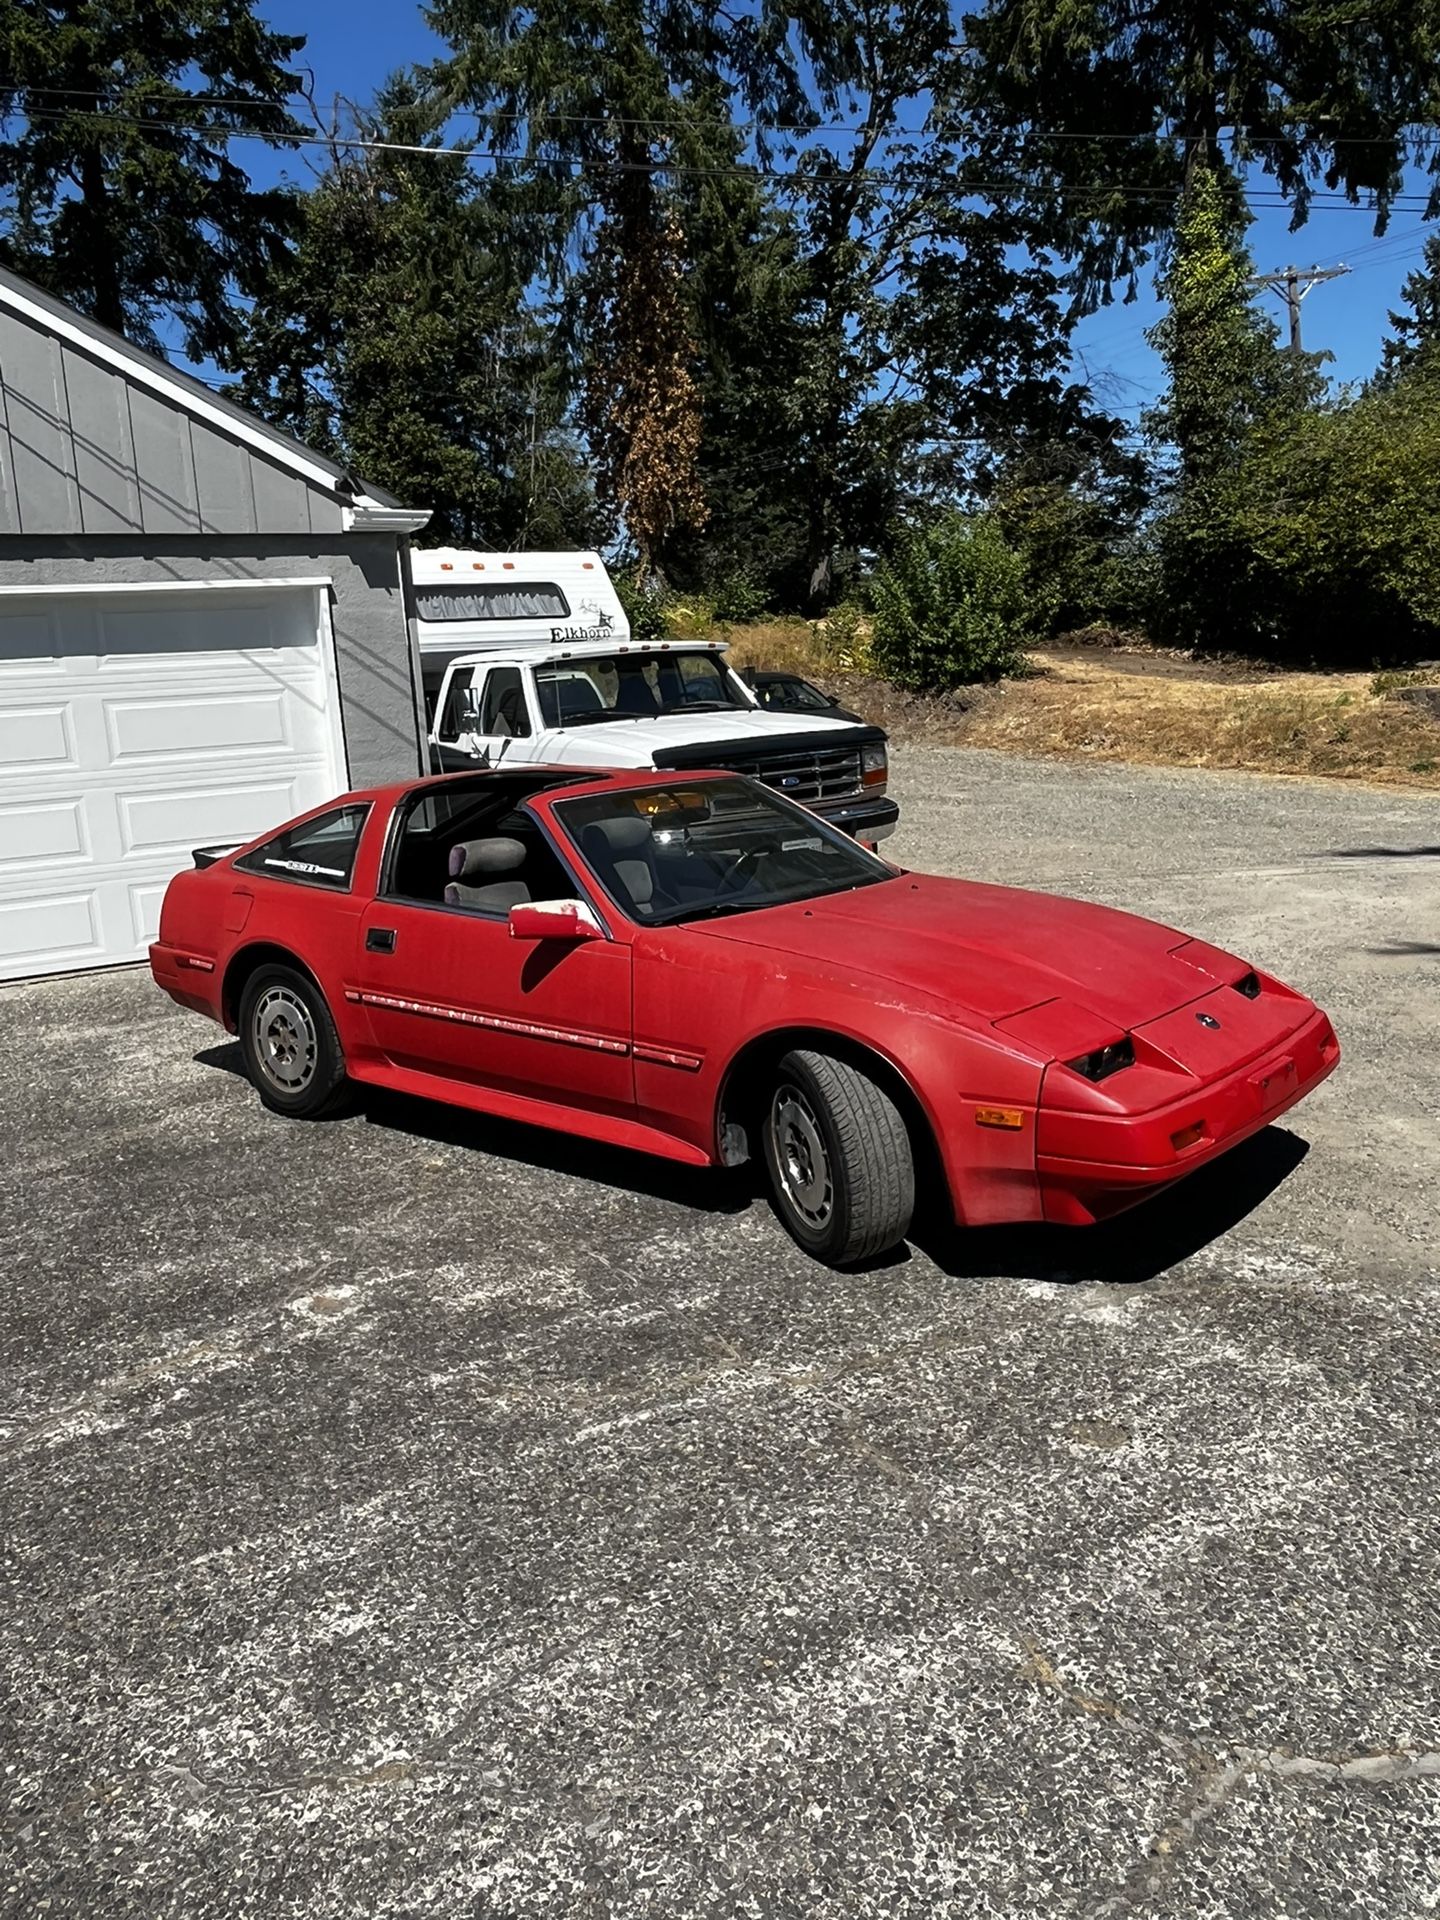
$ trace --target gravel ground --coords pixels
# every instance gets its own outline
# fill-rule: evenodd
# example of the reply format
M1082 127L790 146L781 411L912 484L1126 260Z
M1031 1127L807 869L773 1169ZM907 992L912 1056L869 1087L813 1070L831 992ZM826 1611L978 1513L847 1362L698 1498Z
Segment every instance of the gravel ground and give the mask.
M905 819L891 850L913 864L1077 892L1153 914L1241 950L1319 996L1348 1047L1342 1071L1292 1117L1175 1196L1101 1233L952 1235L864 1277L836 1277L804 1262L741 1177L701 1176L388 1098L333 1126L292 1126L264 1114L235 1074L234 1048L128 971L0 990L4 1603L0 1663L8 1688L0 1907L5 1914L335 1920L630 1916L1407 1917L1440 1909L1435 1248L1440 1241L1440 800L1295 782L1056 765L916 748L897 767Z

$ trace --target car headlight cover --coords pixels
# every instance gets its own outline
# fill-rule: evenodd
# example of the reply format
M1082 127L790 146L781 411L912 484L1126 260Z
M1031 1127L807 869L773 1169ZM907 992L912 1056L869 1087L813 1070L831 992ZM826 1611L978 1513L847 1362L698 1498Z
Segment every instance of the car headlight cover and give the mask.
M1069 1068L1092 1082L1100 1082L1115 1073L1133 1065L1135 1061L1134 1041L1127 1035L1122 1039L1065 1063Z

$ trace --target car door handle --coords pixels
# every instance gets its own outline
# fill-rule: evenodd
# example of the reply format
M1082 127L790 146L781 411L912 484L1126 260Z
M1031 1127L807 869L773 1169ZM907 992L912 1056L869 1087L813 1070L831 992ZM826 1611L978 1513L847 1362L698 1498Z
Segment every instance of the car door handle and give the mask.
M396 946L396 932L393 928L379 927L369 927L366 933L365 946L367 951L383 953L394 953Z

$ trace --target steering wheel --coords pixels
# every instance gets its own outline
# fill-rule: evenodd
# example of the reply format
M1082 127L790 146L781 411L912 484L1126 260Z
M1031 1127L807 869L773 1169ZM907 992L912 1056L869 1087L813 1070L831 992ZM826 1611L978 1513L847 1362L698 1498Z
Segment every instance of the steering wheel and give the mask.
M753 865L767 849L760 847L754 847L739 854L718 878L717 889L723 892L736 891L742 883L750 878Z

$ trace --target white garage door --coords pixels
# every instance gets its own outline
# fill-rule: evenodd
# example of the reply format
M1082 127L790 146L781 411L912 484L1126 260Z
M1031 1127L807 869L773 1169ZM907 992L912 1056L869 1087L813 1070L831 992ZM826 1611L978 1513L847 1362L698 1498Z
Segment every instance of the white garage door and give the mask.
M249 838L341 789L339 733L314 587L0 598L0 979L140 959L155 933L164 885L199 843Z

